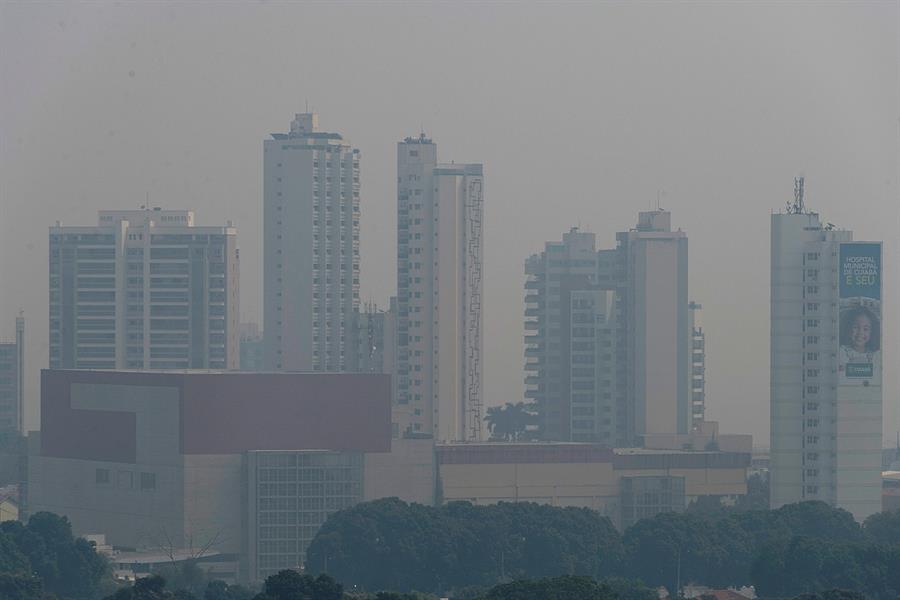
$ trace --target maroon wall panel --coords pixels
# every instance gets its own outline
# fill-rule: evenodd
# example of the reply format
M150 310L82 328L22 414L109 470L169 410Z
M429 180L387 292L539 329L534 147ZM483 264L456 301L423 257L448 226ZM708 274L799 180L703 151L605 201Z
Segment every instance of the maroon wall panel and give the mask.
M182 406L182 450L184 454L213 454L236 453L248 450L283 450L320 449L383 452L390 452L391 432L391 400L390 377L386 375L351 374L320 374L220 373L216 374L192 374L185 378Z
M93 410L72 409L71 404L71 383L95 384L154 385L178 386L181 382L177 376L166 374L158 374L65 370L41 370L41 455L54 457L134 463L136 459L136 413L125 411Z

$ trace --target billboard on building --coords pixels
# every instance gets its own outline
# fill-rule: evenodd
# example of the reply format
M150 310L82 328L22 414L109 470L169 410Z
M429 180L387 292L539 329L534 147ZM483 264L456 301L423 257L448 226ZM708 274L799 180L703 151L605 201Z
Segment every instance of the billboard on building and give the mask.
M841 384L867 386L871 385L881 387L881 322L882 318L881 303L881 243L842 243L840 247L839 270L840 314L838 370Z

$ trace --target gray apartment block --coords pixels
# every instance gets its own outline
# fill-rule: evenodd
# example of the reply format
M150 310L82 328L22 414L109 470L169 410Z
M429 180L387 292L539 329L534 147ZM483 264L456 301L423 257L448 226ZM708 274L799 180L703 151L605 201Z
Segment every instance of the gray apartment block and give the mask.
M0 342L0 432L6 432L13 431L24 432L24 317L16 317L15 339Z
M640 212L636 228L617 234L616 248L597 250L594 234L571 229L560 242L547 242L543 253L531 256L525 263L525 342L526 398L536 404L541 435L545 440L590 441L618 447L641 445L646 436L689 434L694 416L691 400L693 328L689 326L687 294L687 236L681 231L671 231L669 213L665 211Z
M49 238L50 368L122 369L174 369L191 368L234 369L238 367L238 298L239 260L235 227L195 227L193 211L152 209L124 211L101 211L97 227L50 227Z

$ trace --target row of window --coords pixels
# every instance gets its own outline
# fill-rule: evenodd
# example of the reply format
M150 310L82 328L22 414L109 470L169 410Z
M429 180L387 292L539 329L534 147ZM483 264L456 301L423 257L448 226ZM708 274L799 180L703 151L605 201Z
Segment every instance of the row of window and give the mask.
M95 472L95 483L99 486L109 487L114 486L120 489L138 489L144 491L156 490L156 474L151 472L141 472L137 473L127 470L121 470L113 471L107 468L97 468ZM115 480L112 479L115 474Z

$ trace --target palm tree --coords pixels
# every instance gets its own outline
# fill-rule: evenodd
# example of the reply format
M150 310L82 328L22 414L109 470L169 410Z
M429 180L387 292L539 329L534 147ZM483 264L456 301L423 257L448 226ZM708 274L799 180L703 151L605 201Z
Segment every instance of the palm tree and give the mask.
M528 439L529 426L536 424L537 416L533 405L522 402L514 403L508 402L503 406L489 407L485 416L492 439L507 441L520 441Z

